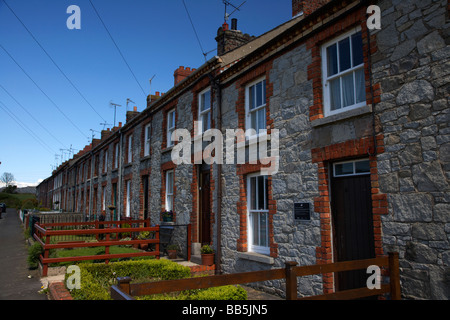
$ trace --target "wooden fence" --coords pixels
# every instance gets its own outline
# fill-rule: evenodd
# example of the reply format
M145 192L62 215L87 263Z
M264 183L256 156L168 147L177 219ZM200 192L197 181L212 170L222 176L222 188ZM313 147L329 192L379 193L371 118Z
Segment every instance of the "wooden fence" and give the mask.
M110 259L125 258L148 256L155 256L158 260L160 256L159 244L160 245L159 235L160 227L158 226L150 227L150 220L126 220L124 221L105 221L83 222L35 224L33 237L44 248L44 254L40 256L40 260L43 266L42 276L47 276L48 268L48 264L62 262L73 261L96 260L104 260L107 264ZM105 254L99 255L69 257L53 258L49 258L49 250L54 249L77 248L82 247L105 247ZM110 246L125 245L138 245L140 244L155 244L155 250L150 252L143 251L134 253L110 254ZM52 243L52 237L71 236L82 236L89 235L96 237L99 241L95 242L77 241ZM154 237L150 239L123 240L119 241L119 234L128 233L138 233L146 231L154 232ZM138 225L138 227L119 227L123 224ZM75 230L65 230L65 228L79 228Z
M398 253L389 253L389 255L371 259L350 261L308 266L299 266L294 262L286 262L285 268L251 272L184 279L135 284L131 283L131 277L117 278L118 284L110 287L111 297L116 300L134 300L133 296L141 296L187 290L207 288L227 285L231 285L282 279L286 279L286 300L296 300L311 299L320 300L335 299L339 300L354 299L385 294L389 293L392 300L401 300L399 270ZM389 283L381 285L380 289L375 289L363 288L341 291L333 293L308 297L298 298L297 293L297 277L311 275L354 270L366 269L373 264L381 268L385 268L389 275Z

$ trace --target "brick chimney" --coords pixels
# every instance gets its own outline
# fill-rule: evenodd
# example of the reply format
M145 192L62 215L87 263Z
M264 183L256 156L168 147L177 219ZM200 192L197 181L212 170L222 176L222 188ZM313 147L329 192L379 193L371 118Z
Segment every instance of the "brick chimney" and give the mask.
M300 14L303 13L304 15L308 15L310 14L330 1L331 0L292 0L292 16L295 17Z
M241 46L250 41L254 38L247 34L243 34L241 31L237 30L237 19L232 19L232 26L230 30L228 23L225 22L218 30L216 39L217 43L217 55L220 56Z
M136 105L133 109L133 111L127 111L126 114L126 122L127 122L139 114L138 110L137 112L137 108Z
M176 85L186 78L196 70L197 69L192 69L189 67L180 66L179 68L175 70L174 75L174 85Z

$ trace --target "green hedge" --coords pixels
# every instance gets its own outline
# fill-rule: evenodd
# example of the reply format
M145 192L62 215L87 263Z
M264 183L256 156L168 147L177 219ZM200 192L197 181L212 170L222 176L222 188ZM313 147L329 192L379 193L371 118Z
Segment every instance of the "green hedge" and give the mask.
M168 260L162 259L158 260L145 260L127 261L104 264L79 264L81 275L81 289L71 291L72 297L76 300L110 300L110 286L115 283L116 277L131 277L134 282L146 282L164 280L173 280L191 277L190 268L189 268ZM240 287L230 286L213 288L202 290L191 290L183 292L179 294L157 295L146 297L137 297L140 299L155 299L159 300L168 299L199 300L245 300L247 297L246 291ZM66 274L66 279L70 276Z

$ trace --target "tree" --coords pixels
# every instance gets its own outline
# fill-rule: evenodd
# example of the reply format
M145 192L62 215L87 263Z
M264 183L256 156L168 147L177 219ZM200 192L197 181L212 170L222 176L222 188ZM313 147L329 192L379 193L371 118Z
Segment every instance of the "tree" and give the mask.
M11 184L15 179L13 174L12 173L4 172L2 176L0 177L0 181L4 183L6 186L7 187L11 185Z
M1 177L0 175L0 181L4 183L6 186L3 191L3 192L8 193L15 193L17 186L13 185L12 183L15 179L13 174L6 172L5 171Z

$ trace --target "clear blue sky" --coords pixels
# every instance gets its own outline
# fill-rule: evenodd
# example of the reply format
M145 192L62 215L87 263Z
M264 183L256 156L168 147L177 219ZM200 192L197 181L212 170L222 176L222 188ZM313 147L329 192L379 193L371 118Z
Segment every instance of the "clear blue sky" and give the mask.
M52 58L81 94L74 88L48 57L2 0L0 0L0 45L9 52L11 58L0 46L0 176L4 172L12 173L19 185L33 184L51 175L52 165L61 164L61 149L73 148L76 153L91 141L91 129L101 132L105 120L111 128L114 121L114 109L109 106L110 101L122 105L117 111L116 123L125 121L126 98L136 102L128 104L130 110L136 105L141 112L146 106L146 94L169 91L173 86L173 72L180 66L199 68L205 61L182 0L91 0L137 79L131 73L88 0L4 0ZM258 36L291 19L291 0L247 0L245 4L231 16L238 19L238 29L248 34ZM222 0L184 0L203 48L207 52L216 48L215 36L224 19L225 7ZM69 30L65 24L70 15L66 11L71 4L81 8L81 30ZM245 0L232 0L236 7ZM63 151L64 161L69 157L67 151ZM215 51L207 55L208 60L215 55ZM148 80L154 76L151 88ZM94 131L96 139L100 137L100 133ZM234 9L229 7L229 14Z

